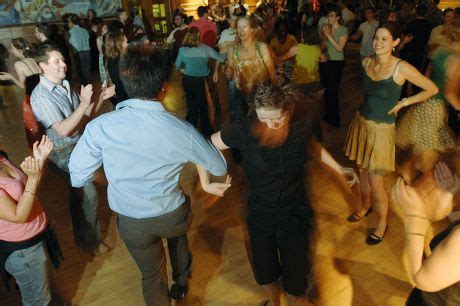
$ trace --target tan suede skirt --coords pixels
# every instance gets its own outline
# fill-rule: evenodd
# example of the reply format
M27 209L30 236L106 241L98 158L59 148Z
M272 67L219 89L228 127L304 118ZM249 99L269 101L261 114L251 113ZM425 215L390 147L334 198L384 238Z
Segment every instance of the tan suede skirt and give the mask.
M395 170L395 124L379 123L366 119L357 113L350 125L344 147L345 155L351 160L355 161L359 167L367 169L371 173L384 175Z

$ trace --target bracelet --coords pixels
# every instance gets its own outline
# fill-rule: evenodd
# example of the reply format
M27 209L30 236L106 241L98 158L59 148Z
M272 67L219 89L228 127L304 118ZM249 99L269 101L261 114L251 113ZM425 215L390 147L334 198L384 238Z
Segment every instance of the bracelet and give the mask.
M420 233L412 232L405 232L406 235L413 235L423 237L425 237L425 235Z
M400 104L404 106L407 106L411 104L408 102L408 98L404 98L397 103Z
M36 194L31 192L27 190L24 190L24 193L28 193L33 196L37 195Z
M431 222L432 220L428 218L422 216L414 215L405 215L405 217L410 218L416 218L425 220Z

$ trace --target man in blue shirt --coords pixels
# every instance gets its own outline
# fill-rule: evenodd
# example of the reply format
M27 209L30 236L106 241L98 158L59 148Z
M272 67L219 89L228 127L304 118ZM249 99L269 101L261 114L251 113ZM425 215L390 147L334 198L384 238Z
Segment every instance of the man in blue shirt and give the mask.
M87 85L89 83L91 71L91 54L89 42L89 35L87 30L79 26L79 18L76 14L72 14L67 18L67 22L69 29L69 43L73 50L75 56L75 60L77 64L77 71L80 83L83 85Z
M180 173L185 163L192 162L201 165L215 175L226 175L226 164L218 150L214 147L190 124L165 111L161 101L164 96L170 68L169 57L157 48L133 45L129 47L120 60L120 76L126 92L130 99L117 104L116 111L100 116L88 124L72 154L69 165L73 186L81 186L92 180L95 171L103 165L108 181L108 196L110 208L119 214L118 223L120 235L137 264L142 274L142 285L144 298L146 305L171 305L168 293L165 256L162 238L167 238L173 272L174 285L171 291L171 297L178 297L174 292L173 288L180 288L185 293L191 265L191 255L188 248L186 233L191 220L188 205L179 184Z

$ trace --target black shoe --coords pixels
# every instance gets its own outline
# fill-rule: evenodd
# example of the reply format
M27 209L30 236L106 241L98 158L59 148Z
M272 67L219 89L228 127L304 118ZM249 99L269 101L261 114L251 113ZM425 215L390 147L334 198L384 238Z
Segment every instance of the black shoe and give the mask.
M176 300L178 300L183 299L188 291L188 287L187 285L183 286L177 284L173 284L170 289L169 294L170 298Z
M380 237L376 235L373 233L367 237L366 242L369 245L374 245L378 244L383 241L385 235L388 229L388 224L384 232L383 236Z
M370 207L367 212L366 212L364 216L359 216L358 214L354 213L351 214L347 219L348 222L352 223L360 221L362 218L368 216L372 211L372 207Z

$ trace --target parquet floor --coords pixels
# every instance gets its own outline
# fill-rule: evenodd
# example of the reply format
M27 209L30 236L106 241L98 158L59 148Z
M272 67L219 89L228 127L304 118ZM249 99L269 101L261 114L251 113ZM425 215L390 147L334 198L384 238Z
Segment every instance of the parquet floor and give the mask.
M375 216L371 215L359 223L351 224L346 221L352 204L331 177L313 162L308 167L311 197L316 214L317 231L314 249L315 305L326 306L402 306L411 288L402 266L403 228L392 204L389 216L389 232L381 245L369 247L365 243L368 224ZM245 251L243 233L241 228L245 179L241 166L234 164L229 157L229 171L233 177L233 186L223 198L214 203L211 197L201 194L195 187L197 176L193 166L186 167L180 180L185 192L191 196L194 219L188 235L194 256L193 273L187 298L176 305L239 306L258 305L263 299L263 293L254 280ZM104 187L99 188L101 201L99 206L101 223L105 240L113 249L108 255L94 258L77 248L72 239L70 220L67 206L68 190L62 177L48 169L39 192L39 196L48 216L60 239L65 256L62 266L54 272L54 285L70 305L94 305L107 306L143 305L139 272L117 232L115 213L111 212L106 203ZM341 150L347 127L362 98L361 79L356 46L351 45L347 51L347 61L341 87L342 129L337 129L324 125L325 145L341 163L351 165L344 157ZM8 106L7 110L0 110L0 125L4 148L10 155L13 161L19 163L28 154L21 116L21 106L22 96L17 88L3 86L2 93ZM9 293L1 286L0 291L0 305L10 306L19 305L19 291L13 288ZM388 191L391 187L394 177L389 176L386 181Z

